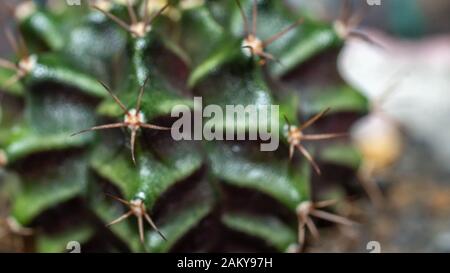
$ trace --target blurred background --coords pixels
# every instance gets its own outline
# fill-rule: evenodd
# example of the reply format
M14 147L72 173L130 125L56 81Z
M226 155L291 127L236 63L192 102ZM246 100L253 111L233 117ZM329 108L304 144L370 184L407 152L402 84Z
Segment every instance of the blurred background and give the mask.
M404 151L399 161L388 174L389 185L380 184L386 188L385 195L388 209L376 209L367 201L363 206L366 220L357 228L354 242L348 235L335 229L323 232L321 241L311 251L365 251L367 241L379 241L382 252L396 252L400 251L415 252L450 252L450 16L450 0L380 0L381 5L369 7L361 28L384 48L381 49L356 40L350 40L339 54L338 63L338 72L347 82L371 98L376 99L394 78L396 90L382 105L382 111L396 122L402 130L405 140ZM330 21L338 17L340 0L286 0L289 4L298 9ZM0 35L0 56L6 56L11 52L4 39L4 35ZM354 1L354 9L362 9L367 5L365 0ZM0 13L2 25L10 20L3 9Z
M381 5L368 7L363 26L364 30L383 46L382 50L356 40L349 42L339 55L338 67L340 75L348 82L373 99L377 98L394 78L396 89L382 105L383 112L395 119L404 131L405 141L404 154L389 175L389 184L386 194L390 209L381 211L372 210L367 217L368 222L359 229L367 240L376 240L380 242L382 251L390 252L405 251L412 252L435 251L450 252L450 129L445 125L450 123L450 17L450 0L381 0ZM327 0L309 1L289 0L292 5L318 15L324 18L337 18L341 1ZM339 234L330 234L330 240L317 250L333 248L337 250L348 240L344 239L339 240ZM353 1L355 8L365 9L366 1ZM348 249L358 251L365 247L356 243Z

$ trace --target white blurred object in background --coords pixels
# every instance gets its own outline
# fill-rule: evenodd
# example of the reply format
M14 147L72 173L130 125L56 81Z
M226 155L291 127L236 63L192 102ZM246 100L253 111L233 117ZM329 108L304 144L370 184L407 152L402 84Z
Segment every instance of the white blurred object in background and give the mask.
M450 127L450 86L450 36L436 37L414 42L399 40L377 32L369 32L374 40L383 45L384 49L380 49L355 39L347 43L340 55L338 63L339 72L346 81L362 92L372 100L377 98L385 89L391 79L399 71L406 71L404 76L399 75L399 82L397 88L382 105L383 112L395 119L405 127L410 135L426 143L431 149L437 160L443 163L441 167L450 170Z

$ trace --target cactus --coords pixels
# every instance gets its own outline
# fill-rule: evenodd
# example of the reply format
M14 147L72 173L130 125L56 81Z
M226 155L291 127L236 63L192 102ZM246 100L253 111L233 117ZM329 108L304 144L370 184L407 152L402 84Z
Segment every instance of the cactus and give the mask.
M219 0L139 1L82 1L80 6L52 6L26 0L11 10L16 19L14 32L4 24L9 42L17 55L1 59L0 81L2 93L0 135L2 192L6 192L3 217L17 221L17 229L33 229L32 233L25 236L27 247L20 247L20 251L64 252L69 241L81 242L81 251L129 252L210 251L287 251L293 246L299 251L306 250L305 227L317 238L318 231L311 216L327 219L340 224L351 225L351 221L335 214L330 197L346 198L345 186L356 179L361 158L345 133L353 122L368 112L368 100L341 79L315 88L313 92L305 92L291 79L306 80L301 71L324 56L332 59L326 66L336 74L335 61L338 51L352 34L366 37L350 28L359 23L359 17L326 23L289 7L282 1ZM229 105L280 105L280 146L275 152L261 152L258 141L174 141L169 130L175 120L170 115L174 106L181 105L193 110L193 96L202 97L204 104ZM256 121L233 120L249 133ZM336 181L331 190L320 190L319 181ZM339 168L350 174L344 177L333 174L333 168ZM319 146L307 141L328 139ZM219 129L224 130L235 124L224 122ZM76 136L71 135L85 128L91 128ZM302 134L305 128L314 134ZM265 42L256 37L269 38Z

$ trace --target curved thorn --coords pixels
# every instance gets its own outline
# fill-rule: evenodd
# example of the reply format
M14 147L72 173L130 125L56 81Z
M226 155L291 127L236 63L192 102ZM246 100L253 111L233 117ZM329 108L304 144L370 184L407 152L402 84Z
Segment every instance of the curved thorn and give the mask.
M14 36L9 28L5 28L4 33L5 31L5 35L10 46L16 55L20 57L18 58L22 58L25 56L22 56L22 55L17 42L14 37Z
M108 193L105 193L105 195L113 199L126 205L129 206L131 205L130 202L127 201L121 198L115 196Z
M304 249L306 233L306 223L300 220L299 222L298 233L298 238L299 248L300 250Z
M287 116L285 115L283 115L285 121L288 126L291 127L291 124Z
M30 55L29 52L29 50L26 43L24 38L20 30L20 29L17 30L18 40L18 45L20 50L22 54L22 58L27 57Z
M294 153L295 145L291 144L289 148L289 160L292 160Z
M16 71L18 70L18 68L16 64L8 60L1 58L0 59L0 67L11 70Z
M143 21L146 26L149 19L150 13L149 14L149 9L148 4L149 6L149 0L145 0L144 5L144 16Z
M136 165L135 152L135 144L136 134L136 130L134 129L132 130L131 131L131 138L130 142L131 146L131 152L132 158L134 165Z
M302 130L306 129L322 117L328 113L331 109L332 108L327 108L318 114L314 116L305 122L299 129Z
M119 18L111 13L107 11L102 10L102 9L95 5L91 5L90 7L99 11L109 18L115 22L124 29L128 32L132 32L129 26L129 25Z
M301 18L291 25L287 27L283 30L274 35L263 42L264 47L268 46L286 34L300 25L305 21L303 20L305 19Z
M355 224L356 223L344 217L330 213L320 210L314 210L310 212L310 214L318 218L332 222L339 224L345 225L347 226L351 226Z
M116 224L121 222L126 219L130 216L132 215L132 211L128 211L128 212L106 225L106 227L109 227Z
M114 123L116 124L111 124L103 125L92 127L88 129L85 129L76 133L69 135L72 137L81 134L91 131L100 130L109 129L125 127L128 126L124 123Z
M152 24L154 20L164 12L170 5L168 2L165 6L164 6L156 13L149 19L147 20L149 21L144 22L146 27L147 26L148 26Z
M267 59L271 61L277 62L277 63L281 64L281 62L272 55L266 52L261 52L260 55L262 57L265 59Z
M111 90L106 84L99 80L98 82L102 85L105 89L115 101L123 111L125 115L126 114L129 114L129 112L127 108L125 106L120 100Z
M309 216L307 217L306 218L306 224L309 230L315 239L318 240L320 239L320 235L318 230L316 226Z
M358 27L362 22L365 16L367 15L368 11L368 5L363 5L363 8L356 13L352 16L349 19L347 24L350 29L352 29Z
M131 0L126 0L126 2L128 13L131 19L132 24L136 24L138 22L136 13L135 12L133 8L133 6L131 2Z
M147 221L156 232L166 241L167 241L167 239L163 234L157 227L151 218L146 212L144 215L144 216Z
M244 11L240 2L240 0L235 0L236 4L237 4L241 14L244 24L244 28L245 36L248 36L250 33L248 19Z
M328 207L334 205L339 201L336 200L324 200L326 201L322 201L314 203L314 207L319 209L322 208Z
M142 215L140 215L136 218L138 219L138 223L139 235L141 243L144 244L145 240L144 239L144 231Z
M141 103L144 91L147 84L150 78L150 76L148 76L145 80L143 84L140 89L136 105L136 113L139 114L141 107Z
M252 17L252 32L251 34L256 36L257 28L257 23L258 11L257 0L253 0Z
M150 124L144 123L140 123L142 124L138 125L144 128L150 129L161 130L171 130L171 128L161 126Z
M345 24L346 25L347 25L351 15L352 8L351 1L349 0L342 0L341 3L340 13L339 16L339 20Z
M301 145L297 145L298 150L300 151L311 164L318 175L321 175L321 171L319 167L313 158L307 150Z
M337 138L346 137L350 134L347 133L332 133L328 134L317 134L303 135L302 138L304 140L324 140Z

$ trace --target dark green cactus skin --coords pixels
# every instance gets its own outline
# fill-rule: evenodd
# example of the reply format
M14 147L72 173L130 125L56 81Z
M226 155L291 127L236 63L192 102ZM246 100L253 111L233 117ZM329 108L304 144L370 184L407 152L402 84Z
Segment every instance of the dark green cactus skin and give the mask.
M318 21L288 9L281 1L262 1L259 6L258 35L269 37L300 17L305 16L304 23L284 36L266 49L281 62L269 62L261 66L258 58L249 58L242 53L243 23L238 7L234 1L225 0L207 1L187 9L175 0L170 8L179 15L170 17L171 12L164 13L153 22L151 31L141 38L135 38L98 11L82 6L68 6L57 12L45 6L37 8L28 16L17 22L31 52L37 56L36 65L21 81L2 89L0 147L8 162L1 172L2 181L11 186L9 213L22 225L36 229L33 251L54 252L64 251L68 241L82 242L82 251L124 251L143 252L196 251L284 251L297 242L296 210L300 203L317 196L311 181L333 179L333 173L327 174L327 166L336 166L352 173L358 168L359 158L347 139L326 142L320 149L310 149L326 175L319 177L313 173L307 161L298 154L290 161L288 155L289 145L282 125L282 137L279 149L274 152L259 152L259 143L254 141L174 141L167 131L143 130L138 134L136 144L136 165L131 161L128 130L114 129L71 137L72 133L95 125L123 121L123 113L98 81L106 82L128 108L134 106L140 86L149 78L142 101L142 110L148 122L170 127L174 120L170 116L173 106L182 104L192 108L192 97L201 95L204 103L224 106L230 104L257 105L262 102L280 106L280 124L285 125L284 115L294 124L331 106L332 112L322 121L333 120L339 130L349 129L340 123L339 116L353 120L367 112L367 100L341 80L328 82L327 86L305 94L301 87L290 84L291 78L302 79L301 68L310 66L323 55L335 57L344 42L335 32L332 24ZM153 230L146 226L144 245L140 241L135 217L107 229L104 225L126 212L127 208L104 193L130 200L143 199L147 211L168 240L164 240ZM114 3L110 12L129 23L126 6ZM12 73L0 68L0 84L6 81ZM245 10L250 14L251 1L241 1ZM336 177L346 184L351 177ZM312 129L318 131L324 128L320 123ZM338 185L333 190L342 193L342 187ZM335 58L328 65L335 66Z

